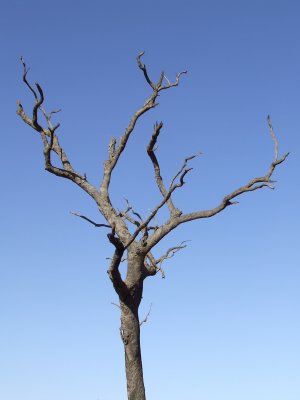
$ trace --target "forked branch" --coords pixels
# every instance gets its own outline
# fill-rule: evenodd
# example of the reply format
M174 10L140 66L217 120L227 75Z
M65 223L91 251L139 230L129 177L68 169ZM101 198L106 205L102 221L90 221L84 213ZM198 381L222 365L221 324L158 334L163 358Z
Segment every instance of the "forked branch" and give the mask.
M177 252L185 248L187 245L186 246L187 241L182 241L179 245L171 247L166 251L163 255L156 259L153 256L151 252L147 253L146 262L145 260L145 266L149 276L154 276L157 272L161 272L162 278L165 278L165 273L162 267L163 262L168 259L172 258ZM148 259L149 262L147 262Z
M181 168L172 179L170 184L169 189L163 199L154 209L147 218L147 219L143 221L132 235L130 239L126 244L125 248L128 248L133 242L140 232L144 230L149 224L151 220L155 217L157 213L168 201L171 197L172 193L177 189L181 187L185 184L184 178L193 168L186 168L188 161L197 156L192 156L187 158L186 158ZM181 211L178 209L178 213L174 214L170 219L177 219L181 215ZM180 179L176 184L175 181L178 177ZM159 227L155 232L159 231L160 229ZM146 247L148 243L144 243ZM154 233L152 236L156 235Z
M137 122L142 115L158 105L159 104L155 102L161 90L171 88L179 85L180 77L183 73L186 73L186 71L177 74L175 83L164 86L162 84L164 77L164 72L162 72L158 81L155 85L149 77L149 75L146 66L142 63L141 58L144 54L144 51L138 55L137 60L138 67L141 69L147 82L152 89L152 93L139 110L136 111L129 123L124 133L120 138L118 144L114 138L112 138L111 143L109 147L109 159L105 162L104 173L100 191L104 193L108 197L108 188L110 183L111 177L112 172L116 165L119 159L127 144L129 138L133 132L134 129Z
M51 122L51 116L60 110L55 110L48 114L43 107L44 95L42 88L37 82L35 85L36 89L30 84L27 78L28 70L25 62L22 57L21 60L23 67L23 80L33 95L34 101L31 118L27 115L21 103L18 101L18 106L17 113L23 121L40 134L44 148L45 169L50 172L58 176L71 180L84 190L87 193L96 200L99 195L95 187L88 182L85 176L83 176L74 170L65 152L59 143L58 138L55 132L59 128L59 124L53 126ZM51 154L52 150L56 153L61 162L61 168L53 165L51 159ZM38 120L38 112L41 111L45 118L47 123L47 127L43 127Z
M245 193L254 191L266 187L274 190L273 181L271 178L277 166L284 162L290 153L286 153L282 158L278 159L278 141L275 135L271 122L270 117L268 117L268 122L272 139L274 141L275 155L275 159L271 164L265 176L254 178L245 185L233 191L224 197L220 204L216 207L208 210L197 211L173 217L173 216L163 225L156 230L148 239L147 244L149 250L171 231L181 224L187 222L198 219L211 217L221 212L229 206L238 203L232 200ZM184 161L187 162L192 158L188 158ZM180 174L185 166L184 164L183 167L179 172ZM177 178L178 175L173 178Z
M157 259L155 261L157 265L161 266L164 261L173 257L179 251L187 247L186 243L188 242L186 241L182 241L179 246L174 246L168 249L165 254L160 257Z
M155 89L155 84L150 80L147 69L146 68L145 63L144 65L141 61L141 57L146 53L144 51L140 53L137 58L138 67L141 69L147 82L154 91Z
M187 71L185 70L183 71L182 71L176 75L176 79L174 83L171 83L167 78L164 73L164 76L163 74L164 79L166 79L168 83L168 85L162 86L161 85L160 90L164 90L169 88L178 86L180 82L180 79L181 75L186 74L187 74Z
M159 163L157 158L155 154L155 145L156 147L158 137L163 126L162 122L158 123L156 122L153 133L147 148L147 152L152 162L154 170L155 178L158 188L164 198L166 197L168 192L167 191L164 185ZM180 211L176 209L173 203L171 198L167 199L167 204L170 211L170 214L173 215L178 214Z

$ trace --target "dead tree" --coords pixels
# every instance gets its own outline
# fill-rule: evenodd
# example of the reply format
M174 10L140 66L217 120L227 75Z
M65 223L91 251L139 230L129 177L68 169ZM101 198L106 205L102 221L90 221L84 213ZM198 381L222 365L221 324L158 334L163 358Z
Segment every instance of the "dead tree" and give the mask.
M32 92L34 102L31 116L25 112L22 104L18 102L17 113L25 123L31 127L40 135L43 145L45 168L48 172L69 180L73 182L89 195L95 201L100 212L105 219L105 223L96 223L81 214L73 213L97 227L109 228L108 239L115 249L108 271L108 275L119 298L121 317L121 326L120 330L125 352L125 359L128 400L145 400L145 394L140 343L140 322L138 312L143 292L143 283L145 279L158 273L164 274L161 266L164 261L186 246L184 242L179 245L169 248L159 259L154 257L152 250L162 239L181 224L194 220L212 217L236 203L235 199L242 194L265 188L274 189L272 177L275 168L287 159L288 153L278 159L278 145L269 116L268 121L270 133L275 146L275 157L265 175L253 179L225 196L214 208L196 211L185 214L174 203L172 195L185 184L185 178L191 170L189 163L196 155L185 158L180 169L175 173L169 184L165 184L162 177L159 162L155 153L156 144L163 126L162 122L156 123L147 148L147 152L153 167L155 180L162 199L147 216L143 217L132 208L127 200L127 207L122 212L116 209L111 200L109 190L113 172L139 119L146 113L158 105L157 100L160 93L179 85L181 76L187 71L180 72L173 83L168 80L163 71L156 83L152 80L145 65L142 61L143 52L137 56L137 64L150 88L150 95L141 107L135 112L123 134L118 140L112 137L108 146L108 157L104 164L102 184L99 189L92 185L85 175L76 171L64 150L61 146L57 134L59 124L53 125L51 121L52 116L57 110L48 113L43 106L44 100L44 92L39 84L31 85L26 77L28 72L25 62L21 59L23 66L23 80L27 87ZM155 216L164 206L168 208L169 217L163 224L159 225L153 223ZM123 256L126 256L127 264L126 279L122 279L119 269ZM60 161L58 165L54 165L51 157L54 152ZM132 224L135 230L132 234Z

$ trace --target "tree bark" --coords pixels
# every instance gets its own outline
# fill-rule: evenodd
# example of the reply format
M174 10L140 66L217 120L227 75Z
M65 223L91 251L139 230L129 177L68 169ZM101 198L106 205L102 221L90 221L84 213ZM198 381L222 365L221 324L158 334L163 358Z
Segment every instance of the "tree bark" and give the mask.
M140 324L138 316L138 310L132 309L125 304L121 302L121 334L124 346L125 358L125 364L127 384L127 388L128 400L146 400L143 376L143 372L140 342Z
M144 257L139 255L134 251L132 252L128 251L128 266L126 279L125 281L128 291L125 298L120 298L121 318L121 329L120 327L121 337L124 345L125 359L125 364L127 384L127 390L128 400L146 400L143 373L140 340L140 324L138 312L139 306L142 298L143 288L143 267Z

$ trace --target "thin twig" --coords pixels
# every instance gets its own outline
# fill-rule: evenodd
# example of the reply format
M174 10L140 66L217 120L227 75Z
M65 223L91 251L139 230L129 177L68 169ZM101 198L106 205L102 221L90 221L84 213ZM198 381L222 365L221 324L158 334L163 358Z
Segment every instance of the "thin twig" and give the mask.
M189 242L187 240L182 242L181 241L180 245L169 248L164 255L155 260L156 264L159 264L159 266L166 260L172 258L176 253L182 249L186 248L187 246L185 243Z
M278 141L275 135L271 121L269 114L267 118L267 119L269 127L270 134L274 143L275 157L275 161L279 160L278 159Z
M151 302L149 310L147 314L143 320L141 321L140 322L140 326L144 323L146 323L148 319L151 312L152 307L152 303Z
M119 308L120 309L121 309L120 305L117 304L113 302L111 302L111 304Z
M70 211L71 214L79 217L89 222L95 226L96 227L104 227L111 228L111 225L106 224L102 224L96 223L90 219L76 212Z

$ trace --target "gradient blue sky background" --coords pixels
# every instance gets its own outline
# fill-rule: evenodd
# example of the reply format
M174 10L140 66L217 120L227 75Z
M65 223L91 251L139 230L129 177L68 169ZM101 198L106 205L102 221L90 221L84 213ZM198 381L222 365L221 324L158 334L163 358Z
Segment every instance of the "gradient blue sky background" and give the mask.
M1 72L0 108L1 112L1 271L0 288L1 320L0 341L1 345L0 398L7 400L117 400L126 398L122 342L119 336L119 311L110 303L117 300L105 271L113 250L107 241L106 232L68 214L72 209L99 221L103 221L92 201L75 186L44 172L42 149L39 137L19 120L15 113L17 97L28 111L33 102L23 83L19 58L22 54L31 68L29 78L43 85L48 109L61 107L59 136L74 166L98 186L109 139L122 133L132 114L148 95L149 90L136 66L135 57L142 50L147 50L144 59L154 80L163 68L170 79L180 70L189 69L180 87L162 94L159 106L140 122L112 181L112 197L117 207L123 208L123 196L128 197L138 211L146 215L160 198L153 179L153 172L145 150L154 122L162 119L165 125L160 140L158 153L165 179L170 179L187 155L200 151L204 154L193 162L194 170L187 179L188 184L176 195L177 204L185 211L215 207L224 195L256 176L265 174L274 154L266 120L267 114L271 115L282 153L292 151L289 160L276 171L276 190L259 191L240 198L240 203L212 219L194 222L180 228L160 244L156 254L183 240L191 240L188 247L165 265L166 280L156 277L146 281L141 317L145 316L152 302L151 316L142 329L143 360L148 400L300 400L299 200L300 64L300 3L296 1L109 1L2 1L0 18Z

